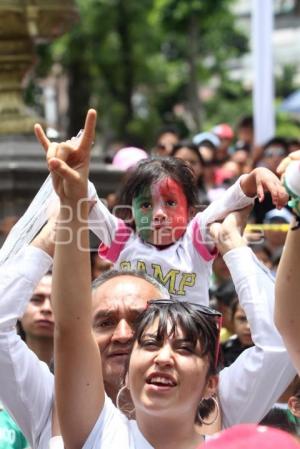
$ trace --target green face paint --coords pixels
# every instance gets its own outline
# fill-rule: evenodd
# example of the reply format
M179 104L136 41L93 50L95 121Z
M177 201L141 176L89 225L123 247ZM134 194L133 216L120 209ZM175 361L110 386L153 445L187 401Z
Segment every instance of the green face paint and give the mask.
M146 189L134 198L132 204L134 217L136 226L136 230L139 235L143 240L148 241L150 238L152 232L151 228L153 211L152 202L152 198L150 189Z

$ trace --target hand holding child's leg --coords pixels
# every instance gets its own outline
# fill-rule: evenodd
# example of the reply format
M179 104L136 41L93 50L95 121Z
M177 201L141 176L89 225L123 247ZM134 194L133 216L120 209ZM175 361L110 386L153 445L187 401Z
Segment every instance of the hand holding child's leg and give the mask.
M213 223L210 227L210 233L219 251L222 255L235 248L246 246L246 243L243 237L242 237L244 229L246 225L249 214L252 208L251 206L245 208L235 212L229 213L222 223Z

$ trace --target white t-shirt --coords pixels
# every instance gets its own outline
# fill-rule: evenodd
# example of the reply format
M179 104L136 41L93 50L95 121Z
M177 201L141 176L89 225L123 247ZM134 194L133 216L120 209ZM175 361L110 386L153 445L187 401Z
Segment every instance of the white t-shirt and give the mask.
M231 211L241 209L254 202L254 198L247 197L241 189L239 180L221 195L219 199L210 204L203 212L199 212L189 223L183 236L173 244L164 249L160 249L140 239L124 222L113 217L104 206L99 203L91 213L94 224L98 220L101 224L97 234L103 242L99 249L99 254L115 263L115 268L125 270L140 270L155 278L167 288L173 299L184 300L205 305L209 304L209 284L212 264L216 251L208 234L208 225L214 221L222 219ZM107 231L110 226L110 235Z
M140 431L135 420L130 420L114 406L110 398L109 399L106 395L103 409L94 427L84 445L82 449L155 449L144 437Z
M102 411L82 449L155 449L144 437L140 431L135 420L129 420L124 414L119 411L108 396L105 396L105 403ZM54 437L50 439L49 449L64 449L62 437Z

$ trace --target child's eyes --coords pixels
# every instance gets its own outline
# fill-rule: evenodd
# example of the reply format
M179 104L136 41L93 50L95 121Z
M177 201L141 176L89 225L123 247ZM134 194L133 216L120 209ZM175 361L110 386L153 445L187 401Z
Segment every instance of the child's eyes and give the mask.
M144 209L148 209L152 207L152 206L150 202L145 202L141 204L141 208Z
M167 206L176 206L177 204L175 200L167 200L166 203Z

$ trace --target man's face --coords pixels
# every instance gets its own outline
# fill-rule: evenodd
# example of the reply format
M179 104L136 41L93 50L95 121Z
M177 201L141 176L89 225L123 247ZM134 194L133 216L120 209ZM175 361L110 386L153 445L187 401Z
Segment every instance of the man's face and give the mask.
M21 320L21 323L27 338L43 338L48 337L53 338L54 322L54 318L50 299L51 293L52 277L47 275L43 277L35 290L33 295Z
M273 172L276 173L276 170L281 161L287 156L285 149L282 146L278 145L272 145L264 150L263 156L263 160L265 164L265 166Z
M103 375L106 392L111 396L115 396L123 380L129 354L131 350L133 331L133 324L137 317L145 308L148 300L163 297L158 289L147 281L143 279L128 275L124 275L110 279L93 291L93 308L92 312L93 320L93 328L96 340L101 351Z

